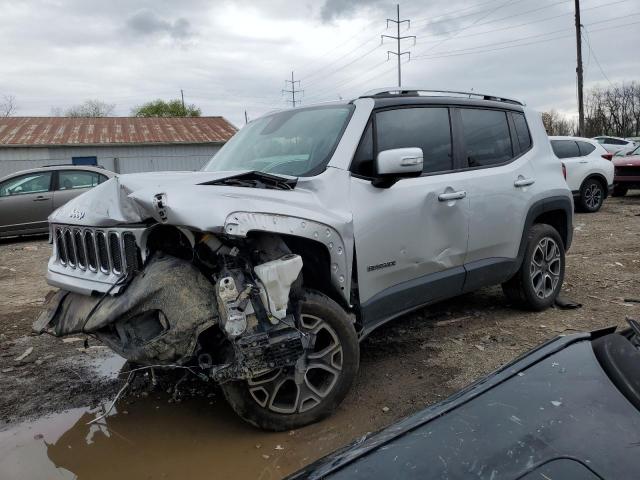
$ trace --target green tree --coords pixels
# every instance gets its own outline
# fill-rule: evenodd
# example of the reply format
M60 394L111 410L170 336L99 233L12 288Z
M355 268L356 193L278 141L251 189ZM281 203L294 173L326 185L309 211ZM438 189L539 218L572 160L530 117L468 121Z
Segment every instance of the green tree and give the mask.
M192 104L184 105L179 99L167 101L158 99L141 105L132 110L132 115L138 117L197 117L201 116L201 109Z

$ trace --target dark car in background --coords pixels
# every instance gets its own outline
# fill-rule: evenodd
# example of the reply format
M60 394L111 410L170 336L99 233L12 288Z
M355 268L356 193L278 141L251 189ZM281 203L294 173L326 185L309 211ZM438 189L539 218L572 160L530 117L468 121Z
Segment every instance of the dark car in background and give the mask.
M640 325L629 319L632 328L617 332L615 328L560 337L548 342L447 399L326 457L290 477L297 479L466 479L583 480L640 478Z
M98 167L64 165L38 168L17 172L0 179L0 238L4 237L48 232L48 216L56 209L72 199L114 176L116 174Z
M629 189L640 189L640 146L633 150L621 155L615 155L612 160L615 168L614 173L614 183L613 196L624 196Z

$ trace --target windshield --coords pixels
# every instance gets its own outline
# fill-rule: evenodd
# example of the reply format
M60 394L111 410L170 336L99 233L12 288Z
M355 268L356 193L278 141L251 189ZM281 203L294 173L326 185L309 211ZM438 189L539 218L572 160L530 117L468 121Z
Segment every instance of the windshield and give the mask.
M323 172L345 128L353 107L348 104L338 106L327 106L285 111L264 117L252 122L240 130L204 167L204 171L225 171L252 170L268 173L296 176L311 176Z

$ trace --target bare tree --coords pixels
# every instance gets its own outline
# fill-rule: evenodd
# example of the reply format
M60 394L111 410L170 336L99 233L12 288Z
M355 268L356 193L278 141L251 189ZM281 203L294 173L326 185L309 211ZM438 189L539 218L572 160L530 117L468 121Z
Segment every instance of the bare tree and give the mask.
M548 135L557 135L561 136L574 135L577 129L576 121L563 116L554 110L546 112L542 112L542 118L543 124Z
M5 95L2 97L2 101L0 101L0 117L9 117L13 115L17 109L15 101L15 97L12 95Z
M105 117L112 116L115 109L115 104L111 104L95 99L87 100L81 104L70 107L65 111L64 115L68 117Z
M623 137L640 135L640 84L632 82L612 85L606 88L595 87L587 91L585 104L586 136L609 135Z

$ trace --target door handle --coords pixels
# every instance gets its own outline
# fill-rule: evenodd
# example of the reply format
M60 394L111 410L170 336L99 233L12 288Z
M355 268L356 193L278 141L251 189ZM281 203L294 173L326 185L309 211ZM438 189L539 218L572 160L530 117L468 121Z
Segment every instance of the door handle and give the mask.
M33 201L45 201L50 199L48 198L49 197L40 196L36 197Z
M577 163L584 164L588 163L589 162L585 160L581 161L580 161Z
M529 186L535 183L535 179L533 178L520 178L514 182L514 186L518 188L520 187L524 187Z
M438 200L442 202L462 199L466 197L466 191L459 191L455 192L443 193L438 196Z

